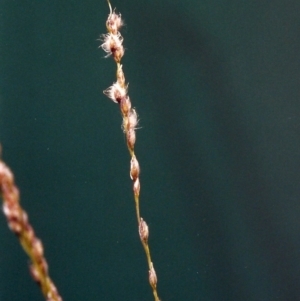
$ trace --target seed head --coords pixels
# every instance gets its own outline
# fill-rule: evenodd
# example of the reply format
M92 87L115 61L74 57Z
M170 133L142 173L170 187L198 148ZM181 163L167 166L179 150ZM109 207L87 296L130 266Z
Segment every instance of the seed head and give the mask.
M139 164L135 156L133 156L130 163L130 175L131 179L135 181L139 176L140 170Z
M108 31L114 34L117 34L118 31L122 26L124 24L122 18L121 19L121 14L116 14L115 12L111 12L108 17L107 21L106 22L106 26Z
M142 219L144 218L141 218L139 224L139 231L140 239L146 244L148 243L149 231L149 229L147 223Z
M125 86L125 78L124 73L122 67L121 63L120 65L119 63L116 74L117 80L120 84L120 85Z
M128 129L136 129L136 127L138 123L138 118L137 113L135 109L131 109L128 114Z
M126 137L128 146L132 151L134 148L134 147L136 140L136 136L135 131L134 129L130 129L126 131Z
M37 267L37 266L31 264L29 267L31 275L35 282L36 281L38 283L42 282L41 281L41 275Z
M149 272L149 282L152 288L155 289L157 284L157 278L155 270L152 262L151 261L151 266Z
M137 197L139 197L140 193L140 182L138 177L134 182L133 187L134 195Z
M107 89L103 91L104 94L111 99L116 103L120 103L121 99L125 97L127 93L127 87L123 87L117 82L115 83Z
M103 43L99 46L108 54L104 57L108 57L111 55L113 55L114 59L118 62L120 61L124 54L124 48L122 44L123 42L123 38L119 32L115 34L111 33L110 33L102 35L102 37Z
M131 108L131 102L129 96L127 96L122 98L120 104L120 108L122 112L123 115L126 116L127 116L128 113Z

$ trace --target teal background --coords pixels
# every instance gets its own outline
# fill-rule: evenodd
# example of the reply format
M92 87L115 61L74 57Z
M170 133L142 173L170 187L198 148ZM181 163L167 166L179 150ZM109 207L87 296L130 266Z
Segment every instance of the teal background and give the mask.
M158 276L158 291L162 300L225 301L296 301L300 295L300 171L300 102L300 40L299 1L256 1L226 0L146 1L115 1L111 4L121 12L126 24L122 31L126 50L123 64L131 99L139 114L141 128L137 132L136 153L141 166L141 211L150 228L150 244L154 263ZM138 237L129 171L129 157L121 127L121 115L117 106L101 93L115 81L115 65L99 48L99 35L104 33L108 9L106 1L25 1L1 0L0 138L3 150L2 158L12 167L21 192L22 204L45 247L51 274L64 300L153 300L147 277L146 260ZM27 259L2 216L0 220L0 301L43 300L41 293L29 276Z

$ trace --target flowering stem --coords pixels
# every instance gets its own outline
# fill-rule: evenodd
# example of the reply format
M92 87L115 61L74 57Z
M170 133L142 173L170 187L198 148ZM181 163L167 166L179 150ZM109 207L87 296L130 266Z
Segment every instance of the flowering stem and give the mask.
M155 301L159 301L156 287L157 285L157 278L151 258L149 246L148 244L149 230L148 226L140 215L139 201L140 191L140 182L139 178L140 170L139 163L134 152L134 147L136 140L136 132L135 132L138 122L137 111L131 107L131 102L127 92L128 86L125 81L125 77L121 63L121 59L124 55L123 38L119 30L123 26L123 21L120 14L117 14L113 11L109 0L107 0L110 11L106 24L108 33L102 36L103 43L100 47L107 53L106 57L112 56L117 65L116 77L117 81L110 87L104 91L104 94L110 98L114 102L119 104L123 119L123 123L122 127L126 137L127 145L131 157L130 166L130 176L133 182L133 188L137 219L140 238L145 251L149 269L149 282L152 288Z
M7 219L8 226L11 230L18 238L24 250L31 260L30 271L33 278L40 287L43 294L47 301L63 301L48 273L48 265L44 255L43 246L41 240L37 238L33 229L29 222L27 214L20 205L19 200L19 191L14 182L14 175L4 162L0 160L0 190L3 200L3 211Z

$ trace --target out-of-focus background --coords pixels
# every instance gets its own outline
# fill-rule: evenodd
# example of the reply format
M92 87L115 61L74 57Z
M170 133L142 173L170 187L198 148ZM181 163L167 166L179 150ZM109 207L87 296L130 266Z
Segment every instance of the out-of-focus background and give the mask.
M124 1L116 0L111 3L124 18L126 26L122 30L126 50L123 65L131 99L139 114L141 128L137 133L136 153L141 165L141 211L150 228L150 245L158 277L158 291L162 301L275 301L300 301L300 70L300 1L258 0ZM105 59L97 38L106 31L105 22L109 11L106 1L36 1L2 0L0 7L1 28L0 49L0 139L3 150L2 157L12 168L21 192L22 202L38 235L43 241L51 275L65 300L105 301L136 300L154 300L148 282L146 261L138 236L129 170L129 157L121 127L121 115L118 107L101 93L115 81L115 65L112 59ZM3 214L0 218L0 301L43 300L41 293L29 276L27 259L16 239L10 232Z

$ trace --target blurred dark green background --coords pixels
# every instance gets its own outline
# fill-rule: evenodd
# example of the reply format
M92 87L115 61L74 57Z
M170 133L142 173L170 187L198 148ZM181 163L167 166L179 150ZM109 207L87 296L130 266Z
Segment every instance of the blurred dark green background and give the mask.
M141 215L149 223L151 251L158 276L158 290L162 301L274 301L293 301L300 300L300 84L300 1L259 0L124 1L116 0L111 4L121 12L126 24L123 30L126 53L123 63L132 101L140 116L140 129L137 134L136 152L141 166ZM65 300L110 300L153 300L147 277L146 260L138 237L129 171L129 157L121 127L121 116L117 105L108 100L102 93L115 79L115 63L110 59L105 59L97 38L106 31L105 22L108 12L107 1L1 0L0 138L3 149L3 157L15 173L23 204L38 235L44 242L52 276ZM43 300L42 295L29 275L27 258L1 216L0 221L0 301Z

